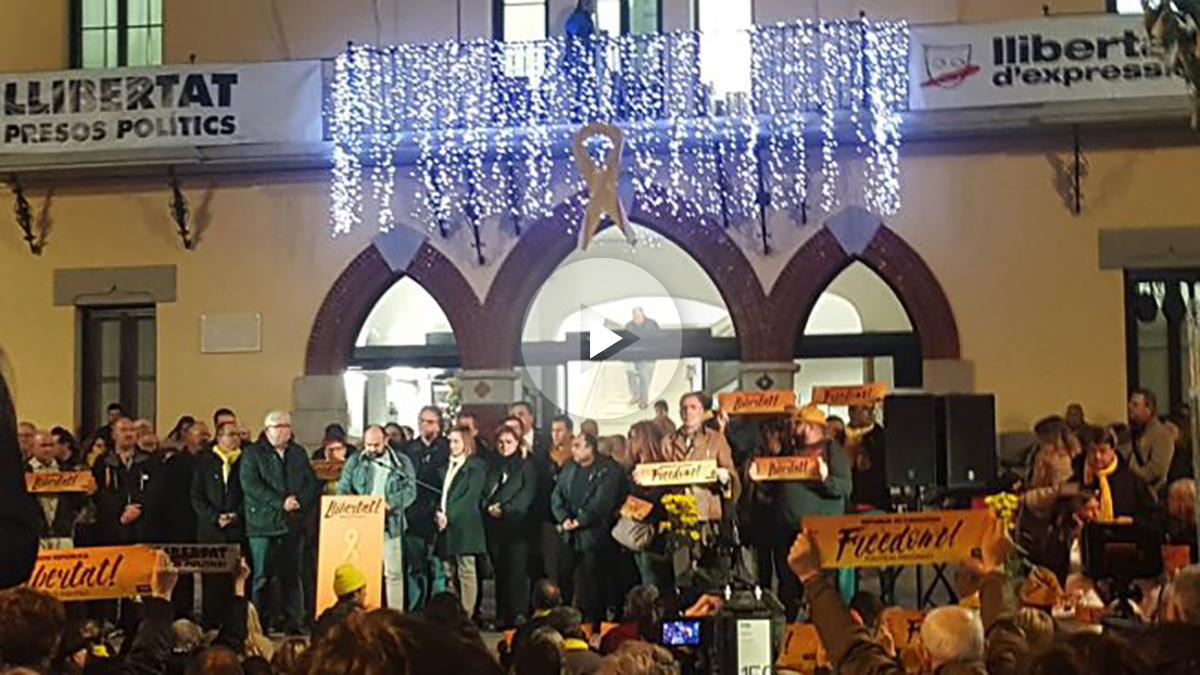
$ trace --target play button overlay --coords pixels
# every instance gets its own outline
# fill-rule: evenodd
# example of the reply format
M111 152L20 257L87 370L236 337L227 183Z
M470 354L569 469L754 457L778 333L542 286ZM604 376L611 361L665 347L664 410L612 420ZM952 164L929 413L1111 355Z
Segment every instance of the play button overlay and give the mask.
M593 362L604 361L614 357L642 338L630 331L614 329L608 326L620 326L620 322L602 315L587 305L581 304L579 312L579 334L588 336L586 342L580 342L581 360Z
M527 390L531 384L554 406L579 421L590 418L603 422L602 429L626 431L631 423L653 416L652 402L662 398L675 399L687 388L688 370L681 366L682 322L677 304L662 283L646 269L632 262L638 255L607 256L589 251L557 269L541 287L527 311L522 332L522 381Z

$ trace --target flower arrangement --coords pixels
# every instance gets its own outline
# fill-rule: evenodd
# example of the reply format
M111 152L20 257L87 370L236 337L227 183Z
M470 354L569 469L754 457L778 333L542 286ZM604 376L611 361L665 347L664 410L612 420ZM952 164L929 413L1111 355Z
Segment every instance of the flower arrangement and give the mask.
M700 522L696 497L688 494L667 494L662 499L662 503L667 513L667 518L659 522L658 529L664 540L668 550L673 551L690 548L701 541Z
M995 517L1001 521L1007 533L1012 533L1016 525L1016 517L1020 504L1020 499L1016 494L1004 492L985 497L985 504Z

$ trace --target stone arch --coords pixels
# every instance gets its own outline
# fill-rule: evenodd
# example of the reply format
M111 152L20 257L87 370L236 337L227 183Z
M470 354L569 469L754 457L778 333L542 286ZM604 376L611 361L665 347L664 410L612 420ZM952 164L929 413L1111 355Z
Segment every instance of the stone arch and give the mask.
M960 351L958 329L949 301L936 277L920 255L877 217L858 207L848 207L830 218L790 259L767 297L777 321L773 324L768 353L758 356L764 360L771 358L791 358L792 345L805 326L819 296L840 272L857 260L868 266L893 290L907 313L920 343L923 359L959 359Z
M575 195L556 208L551 215L529 224L497 273L486 299L487 326L493 341L488 354L491 368L510 368L520 343L525 311L533 301L542 284L552 275L559 265L578 245L577 225L582 213L580 195ZM766 298L756 274L741 249L721 227L703 223L698 219L661 213L636 198L628 214L630 219L659 233L677 245L696 261L712 280L728 309L738 340L753 339L762 319L760 313Z
M316 315L307 345L305 368L306 375L333 375L341 373L348 366L358 334L373 308L386 291L402 278L409 277L418 283L438 302L450 322L465 367L475 367L471 357L480 351L478 343L486 341L480 330L481 305L474 291L453 262L427 242L421 243L409 262L396 270L374 241L349 263L332 285Z

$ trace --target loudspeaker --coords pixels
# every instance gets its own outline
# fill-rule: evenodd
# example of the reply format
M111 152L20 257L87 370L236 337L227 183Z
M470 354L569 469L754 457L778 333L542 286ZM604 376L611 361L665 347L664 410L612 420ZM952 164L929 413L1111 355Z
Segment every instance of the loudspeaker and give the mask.
M937 480L940 416L938 396L923 394L888 395L884 401L884 430L887 482L890 487L915 486L932 486L938 484Z
M939 452L939 484L951 488L983 486L995 480L997 473L997 454L995 420L995 400L992 394L955 394L942 397L941 404L944 443Z

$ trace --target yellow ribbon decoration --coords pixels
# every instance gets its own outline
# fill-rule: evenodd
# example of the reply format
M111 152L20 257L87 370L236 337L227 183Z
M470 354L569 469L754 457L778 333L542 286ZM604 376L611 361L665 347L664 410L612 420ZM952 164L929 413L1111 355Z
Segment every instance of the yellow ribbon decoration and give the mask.
M573 153L579 170L587 185L589 197L583 225L583 249L585 250L599 229L603 216L607 214L621 230L631 245L636 240L618 196L618 181L620 173L620 161L623 145L623 132L613 124L591 123L581 128L574 136ZM585 141L594 136L603 136L611 141L612 146L609 150L603 165L597 164L586 150Z
M359 557L358 545L359 541L359 531L353 529L345 531L344 542L347 547L343 555L343 561L356 561Z

